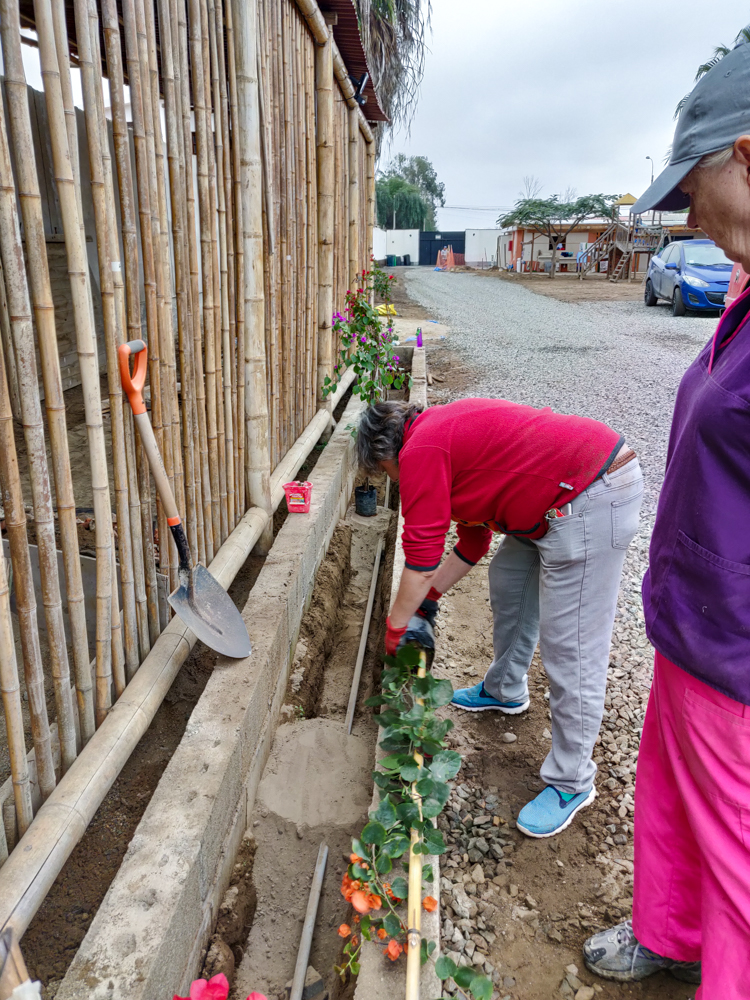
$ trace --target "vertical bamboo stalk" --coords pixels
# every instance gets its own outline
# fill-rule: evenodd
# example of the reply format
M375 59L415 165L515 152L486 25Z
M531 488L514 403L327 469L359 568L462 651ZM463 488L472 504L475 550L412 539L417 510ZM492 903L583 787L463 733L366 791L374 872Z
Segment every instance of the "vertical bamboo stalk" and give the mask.
M5 556L0 549L0 685L6 728L6 737L10 760L11 775L19 834L23 834L30 824L33 816L29 774L26 754L20 685L10 604L10 594L7 577ZM0 389L0 393L6 394L6 386ZM4 369L0 378L5 378Z
M367 256L368 265L374 253L374 229L376 222L375 172L375 142L368 143L366 152L367 158Z
M193 442L193 413L192 400L194 388L191 360L192 334L192 322L189 312L189 272L186 262L186 238L184 230L185 199L184 194L184 141L182 135L182 118L178 110L179 94L175 85L175 73L170 5L169 0L159 0L159 22L167 136L167 161L169 170L177 309L178 332L181 364L182 418L183 442ZM193 557L196 561L198 556L193 450L191 445L185 450L187 526ZM176 384L173 388L175 406L177 402Z
M56 782L51 746L51 737L47 713L44 676L39 641L36 601L28 543L26 514L23 499L13 428L13 418L8 390L4 359L0 351L0 482L5 521L10 548L21 648L31 721L32 739L35 751L38 778L41 796L44 801L54 789Z
M12 410L14 417L19 420L21 419L20 402L20 397L15 356L12 345L10 321L1 262L0 264L0 346L5 353L8 384Z
M238 97L237 133L242 163L242 213L244 242L245 354L246 483L248 503L271 513L268 410L267 405L264 321L265 317L263 272L262 209L262 175L260 155L260 123L258 94L256 33L258 20L257 0L231 0L235 33L235 51ZM260 540L259 547L267 551L272 541L272 517Z
M325 408L331 413L330 397L324 397L322 391L325 379L332 375L332 320L334 308L333 288L334 282L335 157L332 34L329 26L329 37L325 44L317 46L315 71L317 102L317 126L316 131L318 235L317 392L318 408Z
M8 121L15 159L16 179L24 229L30 288L36 324L55 486L59 527L65 574L75 671L78 711L82 740L85 745L94 732L93 692L74 498L52 294L47 258L41 200L31 129L28 95L22 59L17 8L13 2L3 0L0 4L0 26L9 114Z
M81 222L67 136L50 0L35 0L34 8L55 175L66 246L89 447L96 530L97 574L97 691L96 706L97 724L102 721L111 704L111 565L112 523L101 405L97 348L85 245L81 237Z
M243 516L247 506L245 476L245 412L244 349L245 325L244 302L244 256L241 195L241 163L239 142L237 136L238 107L235 48L232 4L227 0L224 10L227 44L227 62L230 118L232 125L231 158L231 169L233 205L234 269L234 292L236 316L235 336L237 345L236 354L237 415L236 420L237 450L237 464L236 487L239 503L239 515ZM262 92L259 96L262 117Z
M34 347L31 310L16 201L16 194L9 153L4 109L0 109L0 245L11 324L11 333L18 369L21 408L30 474L42 591L48 635L50 642L50 663L53 679L63 772L75 761L77 750L66 638L64 629L56 547L54 519Z
M187 18L185 0L171 0L176 9L175 24L177 28L178 44L174 49L179 61L185 171L187 248L190 273L189 297L191 308L193 343L192 348L195 394L195 422L194 431L198 461L196 467L196 481L199 488L197 509L202 557L207 564L211 561L215 548L213 534L211 485L209 463L206 394L203 357L202 314L200 300L202 279L198 254L199 232L195 229L199 223L196 211L195 194L196 182L193 176L193 131L191 119L191 96L188 85L190 73Z
M349 197L349 272L348 282L350 288L355 289L358 285L360 276L359 255L359 234L358 230L360 206L359 193L359 107L348 108L349 141L348 146Z
M138 665L138 645L128 500L128 490L121 390L116 346L125 339L120 328L114 289L114 263L120 264L116 229L112 233L107 204L107 185L111 178L105 178L102 133L106 134L101 96L101 77L99 69L94 63L91 37L98 37L98 18L94 7L94 24L90 24L90 0L74 0L78 53L81 70L92 195L97 245L108 378L116 508L125 630L125 659L129 675L133 675ZM112 588L113 673L118 694L124 689L125 671L120 672L118 643L120 626L117 575L115 571Z
M227 207L225 177L225 124L226 102L222 96L216 25L216 12L213 0L208 0L207 5L211 71L214 111L215 184L217 207L219 246L219 271L214 273L219 277L220 331L223 380L223 402L224 448L221 454L226 470L226 502L227 532L233 529L235 512L234 439L232 411L231 345L230 340L228 248L227 243Z
M421 969L421 929L422 855L415 853L414 848L419 840L419 832L412 827L410 841L408 882L407 917L407 939L408 945L406 979L406 1000L419 1000L419 988ZM422 798L417 789L416 780L411 787L411 798L418 808L420 821L422 818ZM420 651L420 661L417 673L418 678L424 678L426 674L426 657L424 651ZM413 756L416 764L421 769L424 763L422 755L415 751ZM416 703L424 705L423 699L418 698Z
M114 0L101 0L102 22L109 77L109 87L112 112L112 128L117 172L123 252L121 272L113 271L120 330L127 331L127 340L141 339L141 308L139 284L138 247L129 141L125 109L122 55L116 6ZM127 403L123 404L120 396L125 443L125 457L128 481L129 517L132 546L134 591L141 661L150 650L143 540L131 411ZM108 216L114 218L114 191L108 202ZM119 288L122 274L125 280L121 292Z
M206 105L206 94L201 27L200 0L188 0L189 14L188 24L190 60L195 122L200 233L202 289L203 297L203 331L205 351L206 406L212 530L216 548L221 544L222 534L220 502L220 483L218 447L216 363L216 349L212 240L212 229L214 218L211 214L209 190L210 185L208 152L209 138Z

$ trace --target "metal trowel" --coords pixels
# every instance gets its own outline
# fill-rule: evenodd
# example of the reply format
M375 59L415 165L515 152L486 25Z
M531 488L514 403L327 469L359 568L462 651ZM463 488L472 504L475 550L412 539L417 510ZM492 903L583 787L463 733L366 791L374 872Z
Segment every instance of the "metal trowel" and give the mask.
M247 630L238 609L225 590L202 564L193 567L188 543L142 395L147 369L146 343L140 339L119 345L118 352L122 384L133 412L134 418L179 556L178 576L180 585L167 598L173 610L203 643L222 655L233 658L244 658L251 653L251 645ZM130 355L136 355L132 375L130 369Z

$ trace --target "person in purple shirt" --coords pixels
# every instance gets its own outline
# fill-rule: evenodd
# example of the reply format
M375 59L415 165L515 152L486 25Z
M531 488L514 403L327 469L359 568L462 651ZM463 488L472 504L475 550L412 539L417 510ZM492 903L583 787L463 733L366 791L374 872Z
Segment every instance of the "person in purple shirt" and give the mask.
M642 585L647 634L655 650L654 677L642 736L636 780L633 920L591 936L583 946L587 967L604 978L634 982L665 968L682 981L700 983L695 1000L748 1000L750 996L750 321L750 290L726 309L715 335L685 373L677 396L664 478L650 550L650 566ZM690 208L688 226L702 229L733 260L750 272L750 44L741 43L698 82L681 112L669 165L633 207L633 213Z

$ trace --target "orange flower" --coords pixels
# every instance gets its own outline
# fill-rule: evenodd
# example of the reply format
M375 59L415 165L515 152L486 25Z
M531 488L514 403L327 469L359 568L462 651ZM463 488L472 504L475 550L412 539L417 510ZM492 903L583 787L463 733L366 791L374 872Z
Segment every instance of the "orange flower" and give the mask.
M377 935L379 939L383 940L387 937L387 933L384 928L380 927L377 932Z
M427 912L431 912L435 911L438 905L437 901L434 897L428 896L423 900L423 907Z
M368 914L371 908L372 908L367 894L360 890L355 890L351 896L350 901L355 910L363 915Z
M378 910L382 907L382 901L379 896L374 894L370 894L367 898L371 909Z
M360 923L360 917L357 913L353 918L353 923L358 924Z
M362 859L356 854L351 852L350 857L350 862L353 864L360 862Z
M358 942L358 938L354 935L351 939L351 946L355 948L357 947Z
M351 927L343 922L338 929L338 934L343 938L349 937L351 933Z
M369 866L366 862L362 862L361 865L362 869L365 870L369 870Z
M402 947L396 940L392 938L384 952L392 961L396 961L404 949Z
M349 902L354 892L360 888L361 884L359 880L352 880L346 872L342 879L341 888L341 892L347 902Z

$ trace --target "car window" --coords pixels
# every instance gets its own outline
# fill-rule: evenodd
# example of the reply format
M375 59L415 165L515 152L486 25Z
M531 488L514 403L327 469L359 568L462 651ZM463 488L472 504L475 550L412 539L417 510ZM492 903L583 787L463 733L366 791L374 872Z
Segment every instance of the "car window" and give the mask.
M679 262L679 245L676 243L672 243L667 248L662 259L665 264L670 263L675 263Z
M701 266L712 266L733 267L732 263L718 246L709 244L698 244L691 246L689 245L685 247L685 254L686 264Z

